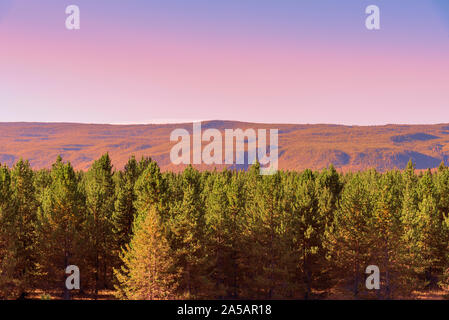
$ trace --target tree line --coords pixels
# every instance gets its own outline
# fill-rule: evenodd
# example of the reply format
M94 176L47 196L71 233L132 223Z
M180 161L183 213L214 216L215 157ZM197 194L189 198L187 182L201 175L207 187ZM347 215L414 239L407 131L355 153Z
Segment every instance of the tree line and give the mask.
M67 298L72 294L65 286L65 270L68 265L77 265L81 273L81 292L89 292L95 296L103 289L114 290L116 297L122 299L311 299L325 297L334 287L344 288L356 298L365 295L365 267L375 264L380 269L381 288L372 293L377 298L407 297L415 290L446 287L449 263L449 169L443 164L435 171L416 172L412 161L402 171L394 170L381 173L373 169L361 172L338 173L333 166L319 171L280 171L271 176L260 175L257 162L246 171L198 171L190 166L181 173L161 172L156 162L148 158L136 159L132 156L123 170L114 170L109 155L105 153L87 172L77 171L59 156L51 169L33 171L28 161L19 160L12 168L0 165L0 299L13 299L23 296L37 288L45 292L55 291Z

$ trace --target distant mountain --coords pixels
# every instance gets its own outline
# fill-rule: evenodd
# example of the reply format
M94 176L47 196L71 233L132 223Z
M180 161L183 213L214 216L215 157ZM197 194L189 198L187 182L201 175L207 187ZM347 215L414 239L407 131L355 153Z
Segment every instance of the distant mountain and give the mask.
M208 121L202 123L203 130L210 128L216 128L222 132L226 129L279 129L279 169L301 170L306 168L319 169L327 166L332 163L343 171L375 168L381 171L394 168L402 169L411 158L416 164L418 169L435 168L443 161L448 162L449 156L449 124L427 125L344 126L336 125L255 124L231 121ZM108 151L115 167L121 169L132 154L138 157L149 156L158 162L163 170L180 171L183 167L173 165L170 160L170 149L177 142L170 142L170 134L174 129L183 128L192 133L192 124L111 125L95 124L50 123L0 123L0 163L11 165L20 158L29 159L33 168L50 168L58 155L71 162L75 168L85 170L89 168L93 161ZM199 169L213 169L209 166L200 165ZM233 167L246 169L247 165L237 165Z

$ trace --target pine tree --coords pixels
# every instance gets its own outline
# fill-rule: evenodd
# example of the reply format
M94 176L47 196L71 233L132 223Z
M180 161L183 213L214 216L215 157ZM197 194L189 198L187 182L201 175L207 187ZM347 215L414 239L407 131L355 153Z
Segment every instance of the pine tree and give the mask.
M116 287L118 297L123 299L144 300L154 300L175 298L176 283L174 265L174 260L159 217L155 208L150 208L147 214L141 216L135 223L135 232L129 245L126 245L121 255L123 266L118 270L114 270L119 284Z
M112 230L112 215L114 210L115 194L115 187L113 179L112 165L109 155L105 154L99 160L95 161L86 176L86 203L90 218L90 232L93 237L92 242L92 261L94 268L95 294L98 295L98 289L107 288L111 285L112 276L113 258L111 255L114 249L113 235Z
M244 183L241 172L239 173L235 172L230 179L229 186L227 189L228 216L228 221L227 225L229 229L229 267L231 268L228 272L228 282L229 280L227 296L236 299L240 297L242 291L240 288L245 281L243 272L244 266L245 246L246 244L243 233L245 222L245 206L246 196L244 192Z
M297 283L296 289L303 293L305 300L312 294L313 284L319 279L322 260L320 258L324 257L322 247L322 235L324 234L325 222L318 212L318 198L316 193L315 178L313 174L310 170L306 170L298 177L296 177L296 186L294 190L294 196L291 202L291 208L287 209L292 213L289 219L290 228L289 233L291 236L293 251L292 257L297 258L294 260L296 268L295 273L297 278L291 283Z
M81 262L82 248L86 246L84 232L82 228L84 224L83 203L83 197L78 188L79 182L73 169L70 163L63 163L61 157L58 157L57 162L53 164L51 173L52 179L51 185L46 190L42 205L38 212L39 252L39 268L43 278L42 281L43 286L49 288L61 288L64 292L64 298L69 300L70 296L65 286L65 281L64 277L66 267L73 264L82 268Z
M325 225L329 226L332 224L335 212L337 210L338 204L344 184L340 176L332 165L327 169L325 169L320 172L317 177L316 186L318 199L319 213L325 221Z
M150 161L144 166L144 170L141 169L137 170L142 172L135 184L135 192L137 197L134 203L138 213L146 214L150 208L154 206L158 212L165 213L167 209L167 183L160 171L160 169L156 162ZM163 215L164 220L167 218Z
M248 252L250 261L250 265L253 275L253 292L249 295L267 299L280 298L285 294L286 281L288 274L287 262L288 254L285 249L286 239L286 230L285 215L282 206L283 191L281 187L281 173L279 172L273 175L261 177L257 186L253 201L248 208L250 232L249 238L253 245L252 249Z
M37 241L36 226L37 202L35 196L35 190L33 182L33 178L34 174L28 161L19 160L14 166L11 172L11 182L12 198L14 209L14 214L13 221L15 233L16 249L16 264L17 272L21 280L22 285L21 289L24 293L33 286L32 279L36 269L36 257L35 253Z
M138 169L138 164L134 157L132 157L125 166L124 171L120 172L114 176L116 180L116 200L114 206L114 211L112 217L112 221L115 246L115 251L119 253L124 246L129 243L132 233L132 227L137 211L134 204L137 198L134 188L140 173Z
M344 275L348 281L352 284L352 291L355 297L358 296L365 268L368 264L370 257L370 248L373 242L371 224L374 207L374 200L367 182L367 178L358 173L347 176L347 181L342 192L340 204L335 214L333 226L327 234L328 238L327 241L331 247L331 261L339 270L340 279Z
M202 294L202 288L209 287L209 283L205 275L206 261L207 257L204 251L204 206L201 201L201 192L200 175L198 171L189 166L182 174L182 183L183 197L181 202L174 204L171 208L170 220L168 223L170 233L169 237L170 243L175 255L177 267L180 273L180 278L179 291L187 298L200 298Z
M435 187L435 192L437 193L438 205L438 212L439 218L443 220L442 232L441 237L442 249L440 253L441 257L441 262L443 266L442 279L441 283L447 284L449 281L449 168L442 163L439 168L438 172L436 176Z
M17 274L17 259L17 243L15 237L15 233L13 219L13 207L11 201L12 195L10 170L5 166L0 166L0 299L12 299L16 298L20 295L21 281Z
M39 170L34 173L34 183L33 181L35 192L35 197L39 207L40 206L41 206L44 198L46 189L51 185L52 179L51 175L51 171L47 169L41 169L43 170Z
M231 276L235 263L233 255L232 240L231 238L233 234L232 230L235 226L234 221L234 216L231 214L229 201L227 193L228 181L228 175L226 171L208 178L213 181L212 189L207 192L205 219L205 228L207 243L207 250L209 257L209 261L208 274L210 274L212 285L211 291L216 298L223 298L231 296L236 289L232 287L234 279Z
M324 225L324 231L321 235L321 253L320 251L317 258L321 259L320 266L320 272L316 274L318 279L315 282L317 289L326 289L333 285L338 278L339 277L333 277L333 273L335 266L331 259L330 251L332 247L332 244L327 242L328 238L328 233L332 232L335 216L341 196L341 194L344 184L341 177L332 164L328 168L323 170L317 175L316 184L316 192L318 199L318 214L320 215L320 219Z
M428 169L421 179L419 184L420 202L418 206L418 216L419 218L415 227L417 229L416 236L413 240L416 246L420 250L419 257L422 263L419 269L424 268L426 283L431 287L435 287L440 279L437 277L442 271L445 261L445 252L447 247L447 243L445 237L445 229L444 216L438 210L438 194L434 186L433 175Z
M372 262L379 267L383 276L383 283L381 287L385 298L392 298L394 294L394 290L401 287L403 266L401 263L401 239L403 231L401 219L402 203L402 178L400 173L396 171L390 171L382 175L378 181L378 185L376 207L373 213L374 240L373 253L376 260Z
M404 244L403 248L402 259L403 263L408 267L403 271L406 276L408 286L404 285L404 288L409 292L414 289L422 288L430 284L434 285L436 281L434 277L434 273L435 269L440 269L444 263L442 257L445 244L440 242L444 237L444 218L438 211L438 198L434 186L432 174L428 171L419 177L414 173L414 164L410 161L404 173L404 194L402 218L404 230L402 240Z

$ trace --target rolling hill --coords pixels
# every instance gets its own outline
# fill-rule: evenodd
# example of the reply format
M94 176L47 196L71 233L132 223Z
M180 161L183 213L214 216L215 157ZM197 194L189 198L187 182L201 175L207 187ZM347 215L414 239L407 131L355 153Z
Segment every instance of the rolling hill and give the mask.
M382 171L395 168L403 169L411 158L419 169L436 168L442 161L449 162L449 124L425 125L350 126L321 124L311 125L287 124L261 124L230 121L208 121L202 123L203 130L210 128L216 128L222 132L226 129L279 129L279 169L301 170L306 168L317 169L325 167L332 163L343 171L375 168ZM108 151L115 167L121 169L132 154L138 157L149 156L158 162L163 170L181 170L184 166L176 166L170 162L170 151L175 142L170 142L170 134L174 129L183 128L192 131L192 123L177 124L125 125L58 123L0 123L0 163L10 166L20 158L29 159L34 169L49 168L58 155L71 162L77 170L87 170L93 161ZM211 166L199 165L199 169L211 169ZM234 168L245 169L247 165L235 165Z

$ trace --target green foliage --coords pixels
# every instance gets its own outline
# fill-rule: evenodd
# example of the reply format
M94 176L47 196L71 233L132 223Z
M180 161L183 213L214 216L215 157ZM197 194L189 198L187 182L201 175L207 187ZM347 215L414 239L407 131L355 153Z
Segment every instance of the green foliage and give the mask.
M442 164L437 171L417 172L411 161L403 172L395 170L382 173L373 170L345 174L337 172L333 166L320 171L280 171L270 176L260 175L257 163L247 171L199 171L189 166L181 173L161 172L157 164L149 158L130 159L123 170L114 171L109 155L105 154L86 172L77 172L59 157L51 170L32 171L28 162L20 161L11 169L0 165L0 299L16 298L37 286L46 292L53 290L64 291L65 267L71 264L81 267L82 291L97 292L102 289L115 287L118 298L129 299L302 299L317 298L337 288L351 292L356 297L375 296L364 288L365 270L368 265L379 266L381 274L381 290L376 292L378 298L392 298L410 295L412 291L446 286L449 279L449 169Z
M376 265L382 270L384 270L383 277L383 291L385 297L391 298L396 289L406 285L406 279L403 275L406 267L403 263L401 254L402 242L401 236L403 232L403 227L401 221L401 209L403 200L402 189L402 177L399 171L390 171L381 176L377 179L376 186L375 197L376 201L373 213L373 224L374 240L376 245L372 249L371 257L372 263Z
M28 161L19 160L14 166L11 171L5 167L1 167L0 172L0 244L0 295L3 293L6 297L10 297L23 294L32 287L36 269L36 245L37 241L36 222L37 202L35 196L35 190L33 182L33 178L34 174L30 166Z
M115 193L116 199L112 216L112 230L114 234L114 241L116 244L116 250L120 250L125 245L129 243L132 232L132 227L136 214L136 210L133 203L136 201L137 197L134 190L135 184L141 173L138 169L138 164L134 157L130 159L125 167L123 172L118 172L115 176L115 186L116 184Z
M0 166L0 299L10 299L17 298L20 294L20 290L21 282L16 273L17 267L17 241L16 243L13 209L11 183L11 177L10 170L5 166Z
M177 267L180 273L180 281L178 289L184 294L186 298L200 298L203 293L203 288L208 286L204 273L206 255L204 242L205 238L204 204L201 200L201 187L200 172L190 167L183 172L181 184L183 192L182 200L172 203L170 210L170 216L167 222L168 224L169 240L175 256Z
M94 162L90 170L87 172L85 184L86 198L86 205L88 213L88 234L91 235L90 244L91 250L87 253L90 257L94 272L95 289L97 293L99 289L111 287L112 269L114 259L112 255L115 249L112 228L113 230L113 222L112 216L114 211L115 195L115 186L113 176L111 160L107 153L98 160Z
M42 286L51 288L53 287L65 289L64 271L67 266L72 264L76 265L80 265L84 264L83 255L88 240L85 236L85 218L84 209L85 199L79 189L79 181L70 163L64 163L59 156L51 171L51 182L45 190L42 202L38 212L38 230L39 260L38 269L40 272ZM69 296L65 291L65 298Z
M22 283L22 290L24 291L33 285L32 281L35 270L36 256L36 246L37 235L36 231L37 207L36 194L33 179L34 174L28 161L19 160L12 169L11 174L11 186L14 212L13 223L15 232L16 250L16 270Z

